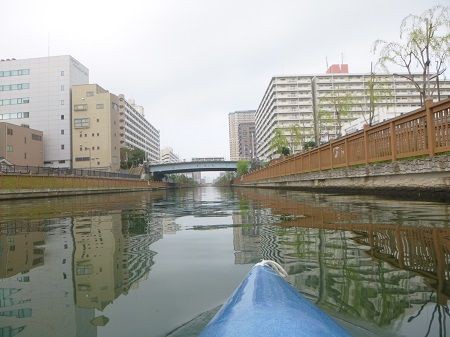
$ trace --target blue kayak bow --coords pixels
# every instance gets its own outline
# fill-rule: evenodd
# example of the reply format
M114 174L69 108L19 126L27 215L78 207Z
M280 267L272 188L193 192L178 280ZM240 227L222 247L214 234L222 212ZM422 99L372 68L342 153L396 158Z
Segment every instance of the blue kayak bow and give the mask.
M199 337L309 337L350 337L350 335L329 316L303 297L298 291L281 277L285 272L279 265L271 261L264 261L255 265L248 275L220 310L207 325Z

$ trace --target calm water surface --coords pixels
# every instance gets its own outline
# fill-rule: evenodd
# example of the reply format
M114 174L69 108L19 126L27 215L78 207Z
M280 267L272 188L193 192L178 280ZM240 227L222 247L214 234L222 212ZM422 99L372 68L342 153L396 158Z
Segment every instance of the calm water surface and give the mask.
M307 297L342 323L356 336L450 336L450 321L448 303L450 292L450 204L388 200L375 197L329 195L300 192L246 189L238 190L211 188L187 190L133 193L0 202L0 337L34 337L153 336L195 336L210 310L221 305L245 276L253 264L261 259L272 259L282 264L289 274L289 281Z

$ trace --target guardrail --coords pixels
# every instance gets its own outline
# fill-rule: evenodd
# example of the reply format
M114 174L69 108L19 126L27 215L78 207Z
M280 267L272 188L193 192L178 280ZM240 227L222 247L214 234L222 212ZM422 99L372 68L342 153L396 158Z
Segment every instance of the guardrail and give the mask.
M434 103L428 99L424 107L370 127L366 127L362 130L327 143L309 151L289 156L282 160L238 178L236 183L249 182L268 179L295 174L354 166L358 165L425 155L432 156L436 154L450 151L450 99Z
M57 168L45 167L29 166L9 165L0 163L0 174L13 174L15 175L20 174L29 175L52 176L66 176L89 177L119 178L130 179L140 179L140 175L133 175L125 173L82 169Z

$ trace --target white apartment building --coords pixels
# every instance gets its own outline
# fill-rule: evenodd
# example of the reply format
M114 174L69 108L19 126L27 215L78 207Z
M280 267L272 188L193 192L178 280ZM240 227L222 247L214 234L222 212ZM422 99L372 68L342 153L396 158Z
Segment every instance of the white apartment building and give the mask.
M138 111L135 107L134 100L132 101L133 105L126 100L124 95L120 94L119 97L120 104L119 104L121 147L134 148L140 149L144 151L146 156L146 160L151 163L159 163L160 159L160 132L145 118L143 108L139 106Z
M86 67L69 55L16 60L12 59L0 60L0 120L18 125L25 124L34 129L43 131L44 155L44 166L53 167L71 167L71 85L84 84L89 82L89 72Z
M228 117L229 123L229 132L230 154L230 160L234 161L251 159L255 155L256 141L254 133L255 116L256 110L246 110L244 111L238 111L230 113Z
M174 153L172 148L171 147L168 147L161 149L160 158L160 163L162 164L171 163L175 163L180 162L180 158Z
M302 76L281 76L273 77L270 82L256 112L255 122L256 142L256 150L258 158L262 160L274 159L275 151L271 148L271 143L275 129L281 129L286 136L289 137L289 128L294 125L300 126L305 141L314 139L314 110L312 90L312 76L308 75Z
M353 120L360 118L368 118L367 108L369 103L368 92L368 83L370 79L370 74L329 73L320 75L282 76L273 77L270 82L256 113L256 126L257 154L260 160L269 160L275 158L276 154L270 145L273 138L275 129L279 128L287 138L292 140L290 126L298 126L301 133L302 142L313 140L317 142L326 142L343 134ZM412 83L403 77L391 74L381 74L375 76L375 80L378 99L376 106L377 115L382 115L387 111L392 117L421 107L420 96ZM341 117L341 131L336 120L336 106L344 97L347 110ZM445 98L450 96L450 81L440 80L440 97ZM433 98L437 99L438 94L435 90ZM301 149L301 145L296 148L296 152Z

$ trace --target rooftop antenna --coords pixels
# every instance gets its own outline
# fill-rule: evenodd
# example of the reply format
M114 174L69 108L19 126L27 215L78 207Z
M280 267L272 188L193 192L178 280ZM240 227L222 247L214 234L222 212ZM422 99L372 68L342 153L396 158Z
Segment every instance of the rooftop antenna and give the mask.
M327 57L325 58L326 64L326 68L328 71L329 66Z
M342 51L341 54L341 64L344 64L344 56Z

